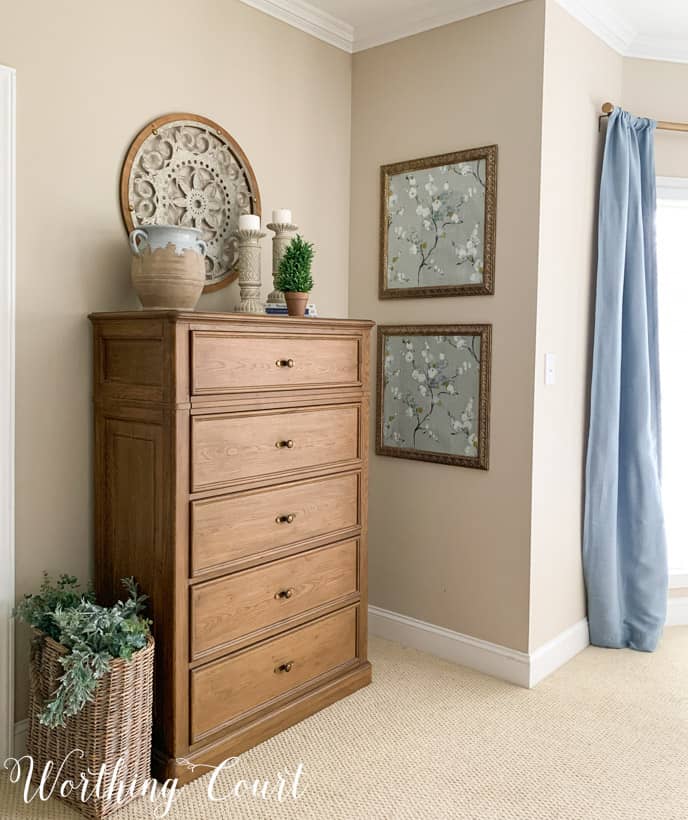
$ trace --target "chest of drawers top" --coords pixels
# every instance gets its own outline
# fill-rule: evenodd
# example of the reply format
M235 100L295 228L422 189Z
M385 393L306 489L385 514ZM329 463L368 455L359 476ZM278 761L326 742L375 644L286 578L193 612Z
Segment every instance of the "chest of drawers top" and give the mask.
M252 394L251 406L256 407L256 394L270 406L269 396L297 396L305 391L341 391L368 392L367 353L368 331L374 323L359 320L251 316L242 314L169 311L134 311L113 313L94 313L89 316L95 328L94 379L98 400L136 401L204 407Z

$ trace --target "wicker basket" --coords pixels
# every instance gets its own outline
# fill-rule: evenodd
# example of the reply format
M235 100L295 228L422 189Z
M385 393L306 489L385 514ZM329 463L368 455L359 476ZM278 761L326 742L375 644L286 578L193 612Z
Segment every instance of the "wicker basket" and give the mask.
M69 652L66 648L41 632L33 643L30 668L30 693L27 750L34 760L34 776L38 782L48 761L53 761L55 767L46 783L48 788L52 785L56 772L69 753L76 749L83 750L84 756L72 753L61 772L53 794L59 796L61 783L67 780L80 784L82 771L89 779L92 793L99 768L105 764L105 774L100 796L93 796L83 803L79 790L63 797L73 808L90 818L101 818L120 808L139 795L143 781L150 776L152 717L154 641L150 639L147 647L136 652L130 661L119 659L111 661L110 672L99 681L94 701L87 704L78 714L67 719L64 727L48 728L40 723L39 717L56 688L64 671L58 659ZM115 787L109 797L106 791L120 757L124 762L118 768ZM122 784L122 798L118 801L118 787Z

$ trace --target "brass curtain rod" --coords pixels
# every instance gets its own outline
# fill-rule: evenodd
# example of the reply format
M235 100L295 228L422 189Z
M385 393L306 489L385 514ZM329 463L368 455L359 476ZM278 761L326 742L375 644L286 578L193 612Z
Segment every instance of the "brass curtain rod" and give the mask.
M657 121L656 129L663 130L683 132L688 132L688 123L673 122L667 121ZM615 108L614 104L610 102L605 102L602 106L602 112L604 116L609 116Z

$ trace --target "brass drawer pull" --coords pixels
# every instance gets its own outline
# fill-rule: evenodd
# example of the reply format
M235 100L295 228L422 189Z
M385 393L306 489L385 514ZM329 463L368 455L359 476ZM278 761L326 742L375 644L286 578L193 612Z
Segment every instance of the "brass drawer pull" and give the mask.
M277 516L274 521L278 524L282 524L285 523L289 524L293 523L295 517L295 513L288 513L290 514Z
M279 665L274 668L274 672L277 674L282 673L287 673L291 671L293 667L293 662L292 661Z
M280 359L276 360L275 365L279 368L283 367L294 368L294 360L290 358L291 359Z
M290 439L288 440L276 441L275 446L279 449L285 448L290 449L294 447L294 441Z
M290 588L278 592L273 596L277 600L288 599L292 597L295 591L294 588Z

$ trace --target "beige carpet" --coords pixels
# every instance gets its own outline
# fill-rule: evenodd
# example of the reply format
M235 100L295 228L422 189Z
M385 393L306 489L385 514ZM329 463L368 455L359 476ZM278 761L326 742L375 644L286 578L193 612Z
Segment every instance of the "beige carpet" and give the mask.
M211 805L207 798L207 777L178 792L169 817L181 819L254 818L333 820L397 820L402 818L484 820L688 820L688 628L668 628L660 650L655 655L590 648L530 692L385 641L374 640L371 645L375 681L371 686L243 755L236 766L218 781L218 789L227 789L239 779L274 778L278 771L303 763L302 798L281 803L248 797ZM56 802L24 806L18 788L0 776L0 817L7 820L79 817ZM147 820L153 816L151 804L139 801L112 816L118 820Z

